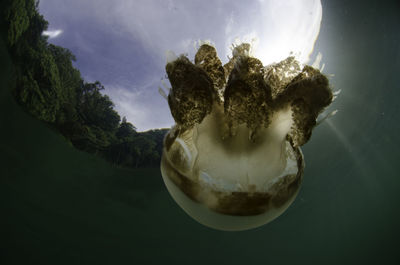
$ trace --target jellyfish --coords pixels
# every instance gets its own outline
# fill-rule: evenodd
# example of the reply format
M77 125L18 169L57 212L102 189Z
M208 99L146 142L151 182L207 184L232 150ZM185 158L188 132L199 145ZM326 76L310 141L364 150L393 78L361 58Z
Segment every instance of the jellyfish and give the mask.
M243 43L234 47L229 62L223 65L217 55L216 49L212 45L204 43L200 46L192 63L185 55L177 56L170 54L167 59L166 72L171 85L167 99L175 124L165 136L161 166L161 171L164 182L171 196L186 213L203 225L219 230L234 231L250 229L266 224L280 215L291 205L299 191L302 182L304 169L304 158L300 147L309 140L319 114L332 102L333 96L327 77L317 69L306 65L302 67L293 55L278 63L265 66L258 59L251 56L249 43Z

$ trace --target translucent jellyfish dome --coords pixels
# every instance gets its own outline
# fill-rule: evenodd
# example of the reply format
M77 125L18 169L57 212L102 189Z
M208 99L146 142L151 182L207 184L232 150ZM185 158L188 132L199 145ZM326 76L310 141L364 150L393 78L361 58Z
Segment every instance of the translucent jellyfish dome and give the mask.
M165 137L161 167L162 176L169 193L181 208L193 218L202 224L216 229L233 231L250 229L266 224L284 212L294 200L301 186L304 168L304 160L300 147L309 140L318 115L332 102L333 95L326 77L319 70L309 66L301 67L294 57L290 57L276 64L263 66L260 60L249 55L250 45L246 43L234 47L230 61L223 66L217 55L215 48L208 44L201 45L197 52L193 63L185 56L178 57L170 55L166 68L167 75L172 86L167 97L171 113L176 123Z

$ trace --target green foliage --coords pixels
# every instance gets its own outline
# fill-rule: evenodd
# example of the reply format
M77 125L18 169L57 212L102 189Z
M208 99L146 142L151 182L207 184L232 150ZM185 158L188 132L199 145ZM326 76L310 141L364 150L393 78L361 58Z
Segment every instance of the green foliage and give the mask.
M3 10L3 14L4 20L8 22L8 27L7 38L9 46L13 46L28 28L30 24L30 20L35 12L36 5L34 1L28 0L6 0L5 7Z
M54 59L58 69L61 90L62 92L59 99L60 103L60 110L57 116L57 124L60 126L64 125L69 122L76 122L78 119L78 115L76 107L78 100L78 93L83 85L83 81L81 75L79 71L73 67L72 62L76 60L75 56L67 49L51 44L47 46L50 53L51 53Z
M50 122L54 121L55 117L55 109L57 105L53 103L48 105L48 93L47 93L41 89L38 83L34 78L32 73L28 72L27 75L22 76L19 84L21 88L19 89L18 94L20 103L33 115L39 119L45 121Z
M106 95L101 94L100 91L104 89L104 87L98 80L94 83L85 83L80 91L78 95L78 102L77 106L79 114L84 123L89 126L96 126L106 131L111 132L115 131L118 127L120 121L120 117L118 113L113 109L114 105L110 98Z
M143 133L139 133L135 136L130 138L126 138L118 143L113 145L108 149L107 158L115 164L131 167L142 167L159 166L160 162L161 153L158 152L156 148L157 143Z
M131 123L127 122L126 117L123 117L123 119L116 133L116 137L121 140L124 141L129 141L133 139L137 134L136 129Z
M143 136L148 138L155 143L155 147L154 147L157 154L159 154L159 160L161 157L163 146L163 141L165 136L168 131L168 129L154 129L156 130L151 130L141 133ZM157 162L158 164L158 159Z
M6 42L14 64L14 74L13 95L24 109L38 119L43 121L61 133L78 149L97 154L117 165L132 167L144 167L159 166L162 149L162 142L167 130L153 130L138 134L134 125L128 122L125 117L121 121L120 116L114 109L114 104L108 96L101 92L106 88L98 81L89 84L83 80L79 71L73 67L72 62L76 60L75 56L67 49L48 43L42 32L47 29L48 23L38 12L38 2L31 0L5 0L0 2L0 17L1 36Z
M56 115L59 109L59 99L61 91L58 69L53 57L47 52L43 52L37 58L33 57L37 60L33 67L29 68L25 67L24 68L16 80L16 88L15 92L17 96L17 100L32 114L39 119L48 122L54 122L56 118Z

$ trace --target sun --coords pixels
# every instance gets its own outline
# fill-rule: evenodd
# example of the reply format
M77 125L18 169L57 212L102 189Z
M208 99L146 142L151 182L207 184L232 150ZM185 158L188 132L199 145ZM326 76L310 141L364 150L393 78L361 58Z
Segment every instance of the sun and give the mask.
M257 8L257 15L248 17L239 21L235 21L235 19L228 20L225 44L227 48L225 52L226 56L230 55L231 51L228 47L233 43L238 45L242 42L248 42L252 44L252 55L260 60L265 65L276 63L286 58L291 54L295 55L297 60L302 64L307 63L312 52L320 31L322 16L322 6L320 0L301 1L297 0L280 1L266 0L264 1L259 1Z

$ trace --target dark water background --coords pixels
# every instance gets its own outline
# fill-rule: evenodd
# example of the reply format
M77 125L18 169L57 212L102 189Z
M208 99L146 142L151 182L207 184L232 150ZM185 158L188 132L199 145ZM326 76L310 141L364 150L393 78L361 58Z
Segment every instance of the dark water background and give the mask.
M185 214L173 201L165 189L158 169L133 170L116 168L93 156L73 149L63 138L26 114L14 103L7 89L11 66L1 46L0 135L0 264L314 264L399 264L400 210L399 139L400 125L399 77L400 63L400 4L396 1L374 1L357 3L353 1L323 1L324 12L321 32L315 50L322 52L326 64L325 72L335 74L331 81L335 88L343 90L331 109L339 109L339 114L315 130L312 139L303 149L306 161L306 169L302 188L295 202L281 217L269 224L253 230L241 232L223 232L210 229L197 223Z

